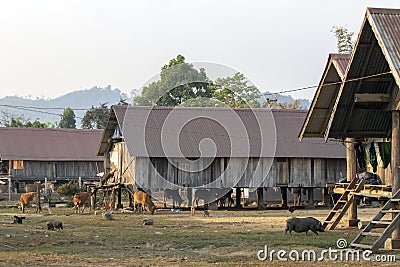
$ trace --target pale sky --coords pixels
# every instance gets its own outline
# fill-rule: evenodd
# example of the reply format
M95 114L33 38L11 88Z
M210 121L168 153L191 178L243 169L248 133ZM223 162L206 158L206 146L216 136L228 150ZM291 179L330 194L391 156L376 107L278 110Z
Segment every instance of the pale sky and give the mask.
M232 0L174 1L132 1L71 0L27 1L9 0L0 2L0 98L9 95L56 97L75 90L110 85L128 93L133 89L138 88L150 78L159 72L161 67L178 54L184 55L188 62L212 62L229 66L245 74L260 90L276 92L318 84L330 52L336 52L336 39L330 31L333 25L344 26L358 35L367 7L400 8L400 0L316 0L236 1ZM297 98L313 98L315 89L290 94Z

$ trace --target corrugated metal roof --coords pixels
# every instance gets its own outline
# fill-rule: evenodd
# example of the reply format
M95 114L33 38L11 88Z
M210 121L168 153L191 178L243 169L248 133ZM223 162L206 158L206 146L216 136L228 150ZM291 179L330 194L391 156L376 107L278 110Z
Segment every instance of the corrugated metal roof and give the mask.
M356 138L377 137L390 137L391 127L391 114L390 110L397 106L398 99L395 99L399 92L398 87L400 85L399 73L400 59L399 61L400 45L399 39L400 33L400 10L396 9L384 9L368 8L358 38L356 45L345 76L345 82L343 83L335 100L335 105L331 113L325 136L333 138L337 138L352 137ZM364 94L362 93L375 94L389 94L391 98L390 102L355 102L355 94ZM393 86L396 82L398 86Z
M299 135L300 140L305 137L324 137L325 128L330 117L330 114L333 108L335 100L341 85L348 64L350 59L351 54L330 54L328 60L325 70L323 74L310 108Z
M283 110L249 109L203 108L140 107L113 106L111 110L112 114L107 127L111 126L107 134L103 135L102 144L106 144L114 132L111 128L117 123L121 126L124 139L132 156L159 157L169 156L195 158L201 156L234 157L247 155L251 157L271 156L271 148L276 146L275 157L284 157L345 158L345 149L341 143L325 143L323 139L309 139L301 142L296 138L306 115L306 111L300 110ZM100 146L98 154L103 156L107 151L107 145ZM175 148L180 148L181 155L176 153ZM208 143L207 138L213 141ZM199 147L204 149L199 152ZM244 127L236 127L241 124Z
M101 157L96 156L97 148L102 136L103 130L63 129L56 129L48 128L44 129L32 128L22 128L0 127L0 158L3 160L25 160L48 161L102 161Z
M331 89L337 93L333 93L325 100L320 100L319 90L315 95L313 104L299 137L322 136L326 138L335 138L339 139L348 137L359 138L376 137L374 138L390 137L391 127L391 109L399 109L400 63L400 9L386 9L368 8L353 52L342 80L340 88L336 87ZM355 102L355 94L386 94L390 96L390 102ZM336 70L343 69L344 64L337 61Z

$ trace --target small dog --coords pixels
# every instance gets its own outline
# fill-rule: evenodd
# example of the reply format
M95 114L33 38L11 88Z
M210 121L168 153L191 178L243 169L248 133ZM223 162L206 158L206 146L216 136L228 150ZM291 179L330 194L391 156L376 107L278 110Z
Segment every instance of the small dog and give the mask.
M209 211L208 210L204 210L204 212L203 216L205 217L209 217L210 215L209 216Z
M47 226L48 230L52 230L63 231L63 226L62 222L58 221L51 221L47 223Z

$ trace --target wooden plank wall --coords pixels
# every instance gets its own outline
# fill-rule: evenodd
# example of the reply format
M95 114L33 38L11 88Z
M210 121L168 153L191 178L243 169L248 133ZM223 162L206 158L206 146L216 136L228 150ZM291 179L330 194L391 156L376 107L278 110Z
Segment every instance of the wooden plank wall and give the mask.
M75 179L79 177L86 178L92 178L98 173L104 171L103 161L93 162L69 161L50 162L44 161L24 161L24 168L16 170L11 170L11 174L13 177L22 179L26 178L68 178Z
M228 160L223 158L218 158L210 164L209 160L201 159L192 164L179 159L171 159L173 164L169 163L167 159L161 158L136 158L136 162L135 176L140 178L144 187L159 188L165 187L170 188L175 184L182 186L199 186L206 185L216 180L216 178L221 177L216 185L217 187L226 188L237 186L242 187L272 187L278 184L288 184L289 187L325 187L326 183L337 182L341 175L345 174L346 168L346 164L345 159L323 159L295 158L284 160L274 160L270 169L268 169L271 158L264 158L260 161L256 158L247 159L239 158L233 158L229 159L231 164L228 164ZM181 169L191 170L193 171L184 171ZM202 169L198 172L193 170Z

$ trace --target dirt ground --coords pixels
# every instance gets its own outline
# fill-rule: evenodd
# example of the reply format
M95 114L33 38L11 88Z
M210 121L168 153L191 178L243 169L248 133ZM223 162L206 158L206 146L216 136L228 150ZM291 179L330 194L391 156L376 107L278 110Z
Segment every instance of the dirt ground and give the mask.
M22 215L17 208L2 208L0 212L0 265L5 266L134 266L206 266L210 265L227 266L250 266L265 265L288 266L302 266L309 264L332 266L395 266L395 263L345 261L339 262L327 259L317 262L271 260L260 261L256 254L267 246L269 254L271 250L314 250L318 253L330 247L336 249L336 241L343 237L349 244L358 232L358 229L347 229L342 221L337 230L316 234L295 233L291 236L284 233L286 219L293 216L302 217L312 216L322 221L329 211L328 209L316 209L296 210L292 215L286 210L274 210L210 211L210 217L204 217L202 211L197 211L194 217L187 211L173 212L167 209L157 211L153 216L147 213L140 214L113 212L114 220L110 221L103 218L100 213L74 214L71 208L53 208L50 215L45 209L42 214L36 215L33 208L29 208L23 224L11 224L14 215ZM52 220L63 221L64 231L48 231L45 223ZM359 219L368 220L377 212L376 208L359 209ZM381 250L378 255L395 255L399 260L400 252ZM154 218L154 225L141 225L144 218Z

